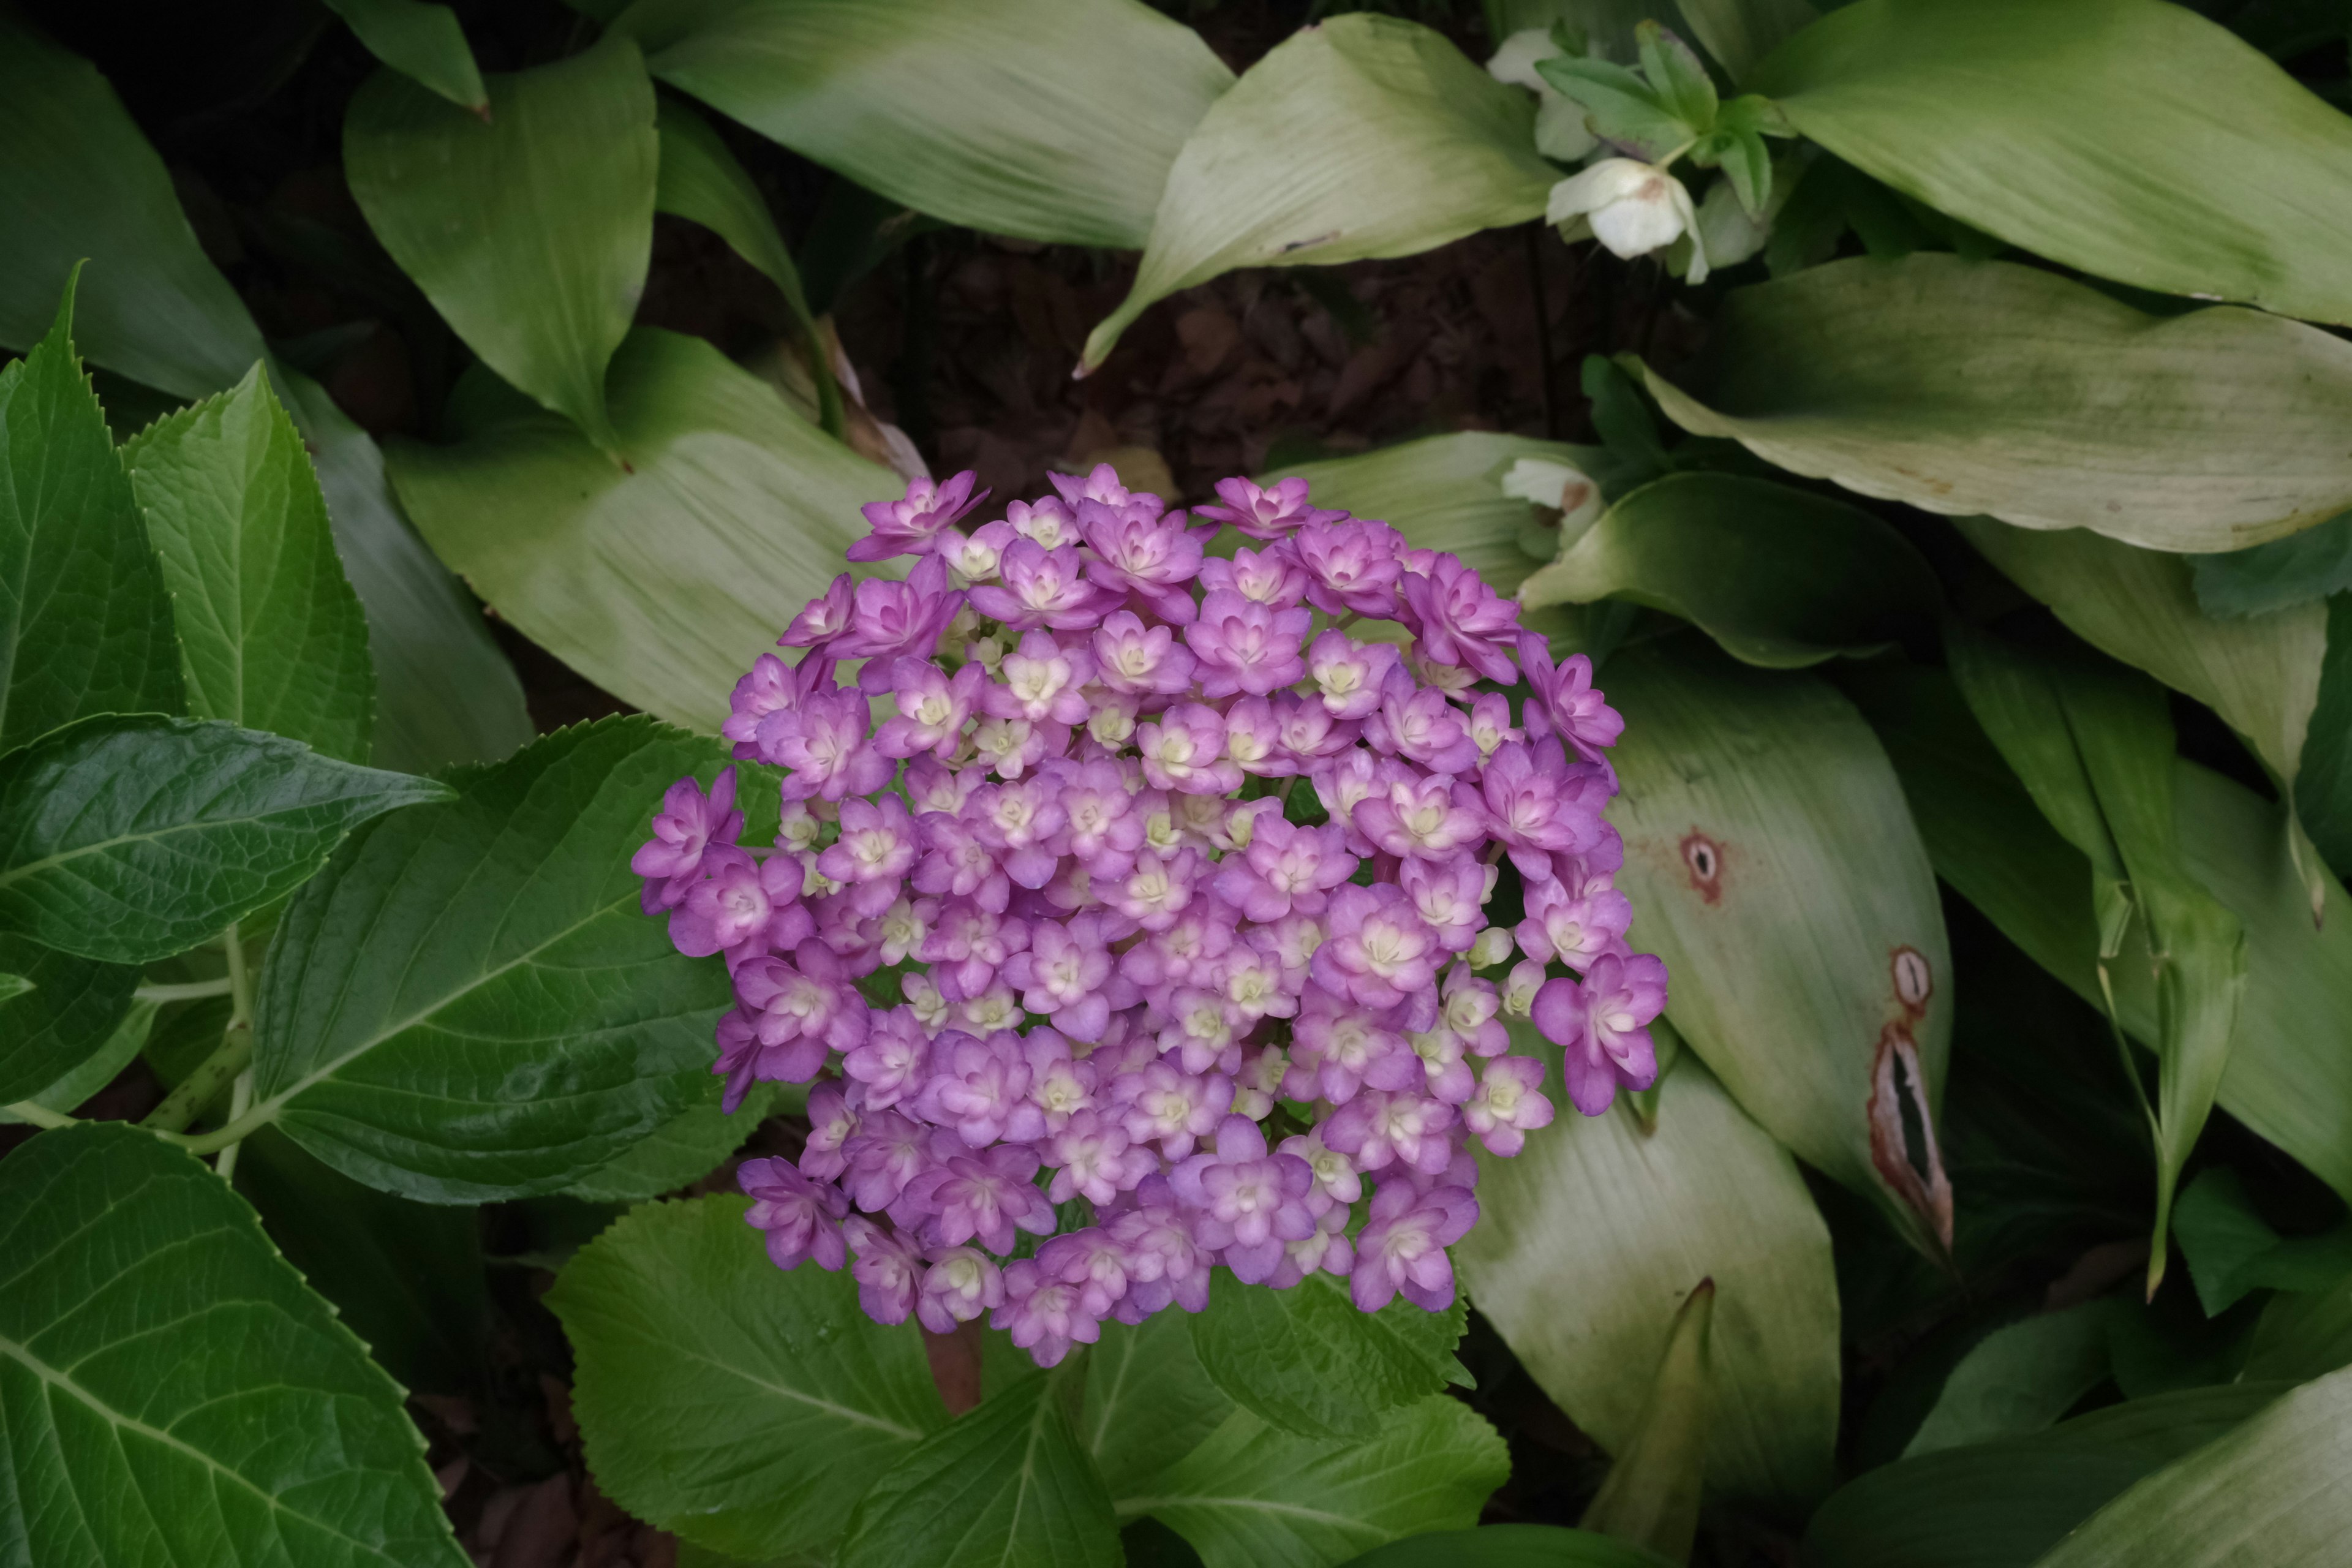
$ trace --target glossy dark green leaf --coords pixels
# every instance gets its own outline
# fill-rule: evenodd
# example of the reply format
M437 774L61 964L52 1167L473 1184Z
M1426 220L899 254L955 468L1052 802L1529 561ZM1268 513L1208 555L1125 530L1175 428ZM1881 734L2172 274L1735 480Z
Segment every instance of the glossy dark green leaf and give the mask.
M840 1568L894 1568L918 1563L949 1568L1018 1563L1029 1568L1115 1568L1122 1560L1111 1500L1075 1432L1072 1407L1086 1364L1081 1358L1019 1380L933 1435L880 1475L857 1502L839 1557Z
M2110 1373L2109 1327L2124 1302L2108 1298L2032 1316L1995 1330L1974 1346L1950 1372L1937 1400L1904 1452L1907 1457L2035 1433L2053 1425Z
M1222 1271L1214 1278L1210 1308L1192 1319L1194 1346L1209 1376L1231 1399L1286 1430L1319 1436L1365 1436L1379 1426L1383 1411L1444 1389L1466 1319L1460 1294L1445 1311L1432 1313L1399 1297L1378 1313L1362 1313L1352 1303L1346 1280L1319 1272L1285 1291L1250 1287Z
M466 1568L399 1389L270 1245L251 1210L196 1160L126 1124L98 1122L42 1133L0 1163L0 1480L11 1500L0 1533L13 1561L47 1568L108 1568L131 1563L264 1568Z
M1088 1352L1088 1374L1078 1434L1114 1497L1147 1487L1154 1476L1194 1448L1233 1413L1234 1404L1208 1375L1194 1348L1192 1329L1187 1315L1162 1310L1138 1327L1106 1321L1099 1342Z
M2303 323L2231 306L2156 317L2086 285L2030 266L1920 252L1895 262L1851 258L1730 293L1712 342L1722 373L1702 399L1649 371L1646 383L1670 419L1696 434L1732 437L1778 467L1945 514L1988 514L2028 529L2079 528L2164 551L2224 551L2296 532L2352 505L2352 453L2335 435L2352 405L2352 344ZM2002 9L2007 0L1984 0L1954 10Z
M795 1110L805 1103L805 1086L753 1083L732 1115L720 1109L725 1081L714 1076L699 1086L699 1093L680 1111L604 1165L573 1181L562 1190L569 1195L594 1203L637 1202L672 1193L709 1173L744 1144L766 1117L781 1106ZM779 1091L793 1090L791 1100Z
M2224 618L2249 616L2314 601L2352 587L2352 513L2345 513L2284 538L2236 551L2192 557L2194 589L2199 606L2209 616Z
M179 660L163 580L98 403L77 363L71 337L75 291L70 275L47 334L25 358L0 368L0 754L77 719L110 711L179 711L183 700Z
M1821 15L1808 0L1683 0L1681 8L1698 43L1738 81L1744 80L1755 66L1788 37L1799 33Z
M633 717L559 731L503 763L456 773L457 799L394 816L355 837L286 912L256 998L255 1115L272 1120L311 1153L368 1184L436 1203L476 1202L554 1191L602 1166L694 1100L715 1052L710 1033L730 995L723 966L676 953L661 920L644 916L629 861L666 787L689 772L708 782L725 762L721 747Z
M2249 1344L2242 1375L2250 1380L2275 1379L2299 1383L2352 1364L2352 1273L2320 1289L2279 1293L2265 1304Z
M1133 248L1144 245L1163 183L1185 140L1234 77L1192 29L1133 0L1001 0L982 9L958 0L753 0L688 12L689 25L673 23L678 6L645 3L619 20L618 31L643 30L653 73L729 116L909 208L982 231L1045 241Z
M1669 1560L1634 1545L1587 1531L1533 1524L1496 1524L1472 1530L1439 1531L1408 1537L1349 1560L1343 1568L1666 1568Z
M77 263L90 262L79 298L77 340L88 360L144 384L187 397L204 396L233 384L268 350L237 294L206 258L181 207L167 169L99 71L12 15L0 16L0 231L8 237L8 264L0 269L0 345L30 350L48 330Z
M86 1043L73 1054L78 1059L47 1085L21 1098L32 1106L60 1113L75 1111L110 1083L143 1051L161 1007L154 1001L134 998L112 1030L92 1047ZM23 1120L7 1109L0 1109L0 1123Z
M2173 1215L2173 1234L2189 1266L2200 1303L2209 1317L2220 1314L2253 1289L2270 1288L2291 1292L2324 1291L2352 1274L2352 1225L2339 1225L2330 1231L2283 1239L2251 1205L2237 1172L2224 1165L2209 1168L2184 1190Z
M1149 1482L1147 1490L1117 1500L1122 1520L1149 1514L1179 1531L1209 1568L1323 1568L1398 1537L1470 1527L1489 1494L1509 1476L1508 1450L1490 1425L1456 1399L1435 1394L1388 1411L1374 1435L1345 1443L1299 1436L1267 1424L1247 1411L1236 1411L1195 1449Z
M1942 599L1936 579L1924 558L1890 526L1853 506L1767 481L1712 472L1670 474L1622 497L1596 524L1522 584L1517 595L1529 607L1615 597L1691 619L1743 662L1771 668L1801 668L1841 654L1865 656L1904 640L1928 641Z
M863 1314L850 1277L806 1266L787 1274L771 1263L739 1197L718 1196L639 1207L614 1224L567 1263L549 1300L562 1320L578 1362L572 1399L598 1486L635 1513L712 1550L751 1561L823 1548L838 1538L865 1487L948 1423L915 1325L884 1328Z
M1615 1452L1608 1475L1580 1521L1581 1528L1635 1543L1675 1562L1687 1562L1696 1538L1716 1393L1709 1363L1709 1331L1717 1292L1711 1279L1700 1281L1676 1310L1648 1395L1631 1437Z
M345 761L366 761L371 752L374 680L364 615L337 556L323 496L299 433L257 364L234 390L162 419L128 443L122 453L173 601L189 713L279 734Z
M134 966L100 963L50 948L18 935L0 933L0 969L28 981L33 988L0 1001L0 1104L25 1100L47 1088L100 1047L122 1020L141 975Z
M377 237L460 336L499 374L544 405L567 416L602 449L618 451L603 388L607 363L627 331L648 268L658 161L655 95L635 43L614 36L562 61L486 79L491 111L485 121L393 71L380 72L351 100L343 147L351 189Z
M353 826L402 806L447 798L446 787L432 781L338 763L291 741L221 722L145 716L86 719L0 759L0 927L93 959L142 963L183 952L305 882Z
M2031 0L1859 0L1825 16L1776 51L1745 85L1773 99L1801 133L1906 195L2021 247L2090 273L2163 292L2245 301L2282 314L2339 322L2352 320L2352 266L2337 216L2352 204L2352 123L2257 50L2189 9L2152 0L2074 0L2054 7Z
M489 100L480 74L457 17L450 6L416 0L326 0L377 58L453 103L478 114L489 113Z

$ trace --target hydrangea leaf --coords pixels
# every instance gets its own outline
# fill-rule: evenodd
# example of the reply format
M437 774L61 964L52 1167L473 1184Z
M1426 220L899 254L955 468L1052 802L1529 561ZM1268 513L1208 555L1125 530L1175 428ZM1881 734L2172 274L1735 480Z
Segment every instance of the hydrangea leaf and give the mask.
M951 1568L1014 1563L1039 1568L1113 1568L1123 1560L1110 1497L1076 1436L1070 1406L1085 1365L1083 1359L1021 1379L934 1434L879 1477L856 1504L838 1560L842 1568L893 1568L917 1563Z
M171 175L108 83L94 68L13 16L0 16L0 229L9 236L9 265L0 271L0 345L30 350L49 331L60 295L85 258L91 263L79 294L77 338L91 363L182 397L204 396L234 384L268 349L236 290L205 257L179 204Z
M326 0L376 58L462 109L485 117L490 112L488 93L455 12L447 5L415 0Z
M1630 1542L1585 1530L1535 1524L1497 1524L1470 1530L1433 1531L1407 1537L1349 1560L1342 1568L1668 1568L1671 1560Z
M1388 1410L1372 1434L1346 1443L1299 1436L1267 1424L1248 1411L1236 1411L1192 1452L1151 1479L1143 1493L1120 1496L1116 1506L1122 1519L1150 1514L1183 1535L1208 1568L1321 1568L1400 1537L1470 1526L1490 1493L1509 1477L1508 1451L1486 1420L1449 1396L1433 1395Z
M635 1203L676 1191L711 1173L743 1145L766 1117L782 1106L796 1109L805 1102L805 1086L753 1083L731 1115L719 1107L725 1081L712 1075L698 1086L699 1092L683 1110L610 1163L566 1185L564 1193L594 1203Z
M447 789L432 781L334 762L292 741L217 721L138 715L82 720L0 760L0 927L86 957L137 964L179 953L302 884L354 826L404 805L446 798Z
M400 499L429 541L507 619L601 687L660 718L713 731L728 714L728 692L803 603L823 594L863 526L858 506L899 494L901 482L792 414L772 390L700 340L640 328L615 355L608 386L627 471L614 466L562 420L544 414L478 371L460 384L449 416L456 446L394 443L387 456Z
M863 1489L948 1423L915 1326L883 1327L863 1315L850 1278L806 1267L786 1274L771 1264L738 1196L715 1196L635 1208L572 1257L550 1296L577 1356L574 1405L598 1487L635 1513L713 1551L751 1561L822 1550L839 1537Z
M1895 777L1868 727L1844 699L1812 677L1747 669L1689 638L1622 650L1608 661L1607 691L1627 723L1612 756L1624 787L1611 814L1626 844L1619 881L1638 914L1629 940L1667 962L1673 1025L1753 1118L1805 1162L1877 1203L1902 1233L1932 1256L1949 1247L1952 1199L1934 1133L1951 1026L1950 961L1933 873Z
M374 683L364 616L338 559L321 490L294 425L257 364L233 390L165 417L130 441L122 453L173 601L189 713L285 735L331 757L363 762L370 753Z
M1088 1377L1077 1432L1107 1485L1116 1496L1135 1489L1202 1442L1234 1410L1233 1402L1209 1376L1194 1347L1192 1321L1185 1314L1162 1310L1137 1327L1110 1321L1102 1324L1100 1341L1088 1352Z
M1467 1318L1460 1293L1447 1310L1432 1313L1400 1297L1377 1313L1363 1313L1351 1302L1347 1281L1321 1272L1284 1291L1248 1286L1221 1269L1214 1277L1210 1308L1192 1320L1194 1348L1209 1376L1229 1398L1286 1431L1322 1437L1365 1436L1380 1428L1385 1412L1444 1388Z
M1703 1063L1685 1056L1661 1082L1655 1131L1645 1134L1624 1107L1591 1120L1566 1113L1511 1160L1482 1159L1481 1221L1454 1250L1471 1294L1539 1385L1605 1447L1622 1454L1633 1440L1680 1304L1703 1278L1715 1280L1709 1373L1717 1396L1705 1475L1724 1494L1806 1505L1827 1490L1832 1476L1839 1396L1839 1306L1828 1234L1792 1159L1731 1101ZM1558 1051L1519 1025L1515 1043L1557 1062Z
M151 1035L160 1006L156 1002L134 997L115 1026L94 1045L85 1037L70 1054L72 1063L55 1079L20 1099L37 1108L69 1114L104 1089L142 1053ZM8 1110L0 1108L0 1124L23 1120ZM138 973L128 966L95 966L133 974Z
M510 384L571 420L604 451L618 453L604 391L607 363L627 331L649 265L658 159L655 93L635 43L611 36L583 54L520 72L488 76L489 116L477 117L394 70L380 71L351 100L343 147L352 192L377 238L470 348Z
M44 1132L0 1163L0 1250L10 1273L0 1297L0 1477L13 1501L4 1539L17 1561L55 1568L167 1562L345 1568L464 1568L417 1431L403 1410L401 1391L267 1240L252 1211L196 1160L126 1124L99 1122Z
M1234 79L1193 31L1133 0L1001 0L982 10L958 0L823 0L818 5L766 0L709 8L682 27L673 24L677 7L648 2L618 20L616 31L642 31L654 75L754 130L914 210L982 231L1050 242L1132 248L1144 244L1160 190L1185 139Z
M2242 301L2287 316L2352 322L2352 263L2338 215L2352 206L2352 123L2248 43L2189 9L2152 0L2086 0L2054 7L2029 0L1982 0L1958 6L1930 0L1858 0L1808 27L1766 59L1745 86L1773 99L1801 133L1901 192L2016 246L2090 273L2162 292Z
M22 1100L39 1093L96 1051L110 1037L130 1008L140 976L135 966L100 963L47 947L18 935L0 933L0 969L28 982L29 988L0 1000L0 1104Z
M1335 16L1294 34L1265 55L1203 116L1170 170L1138 275L1124 302L1088 336L1082 365L1099 367L1128 325L1156 300L1240 267L1320 265L1415 254L1483 229L1539 217L1558 173L1534 148L1533 103L1525 92L1495 81L1440 34L1412 22L1360 12Z
M355 837L286 911L256 998L255 1117L273 1120L314 1156L368 1184L435 1203L476 1202L554 1191L602 1166L694 1100L714 1052L710 1032L730 997L723 964L678 955L659 920L645 917L628 861L665 787L689 772L708 782L726 762L721 749L638 717L574 727L541 740L504 763L454 773L457 798L391 816Z
M48 332L26 356L0 369L0 754L75 720L108 711L180 710L184 696L165 585L102 414L75 356L71 335L76 289L69 274Z
M1903 641L1927 642L1941 606L1941 591L1925 559L1895 529L1856 508L1769 481L1714 473L1692 472L1668 475L1626 495L1550 563L1527 578L1518 595L1530 607L1613 597L1673 613L1698 625L1738 659L1769 668L1801 668L1843 654L1863 658Z
M2230 306L2152 317L2084 284L2036 268L1922 252L1894 262L1854 258L1731 292L1716 324L1721 374L1702 401L1651 371L1645 382L1670 419L1698 435L1733 437L1778 467L1951 516L1983 512L2028 529L2081 528L2158 550L2221 552L2296 532L2352 506L2352 453L2336 435L2352 412L2352 344L2303 323Z

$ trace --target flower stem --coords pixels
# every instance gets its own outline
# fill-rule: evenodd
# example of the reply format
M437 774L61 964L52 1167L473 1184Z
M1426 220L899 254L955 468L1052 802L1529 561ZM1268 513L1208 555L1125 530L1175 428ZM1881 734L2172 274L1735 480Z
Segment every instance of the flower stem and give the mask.
M253 1053L250 983L244 951L234 922L225 933L231 1011L220 1046L183 1081L142 1123L151 1131L178 1134L228 1086L247 1069ZM232 1111L232 1123L242 1109Z
M159 1004L204 999L230 994L233 982L224 975L217 979L194 982L142 984L133 994L138 1000Z

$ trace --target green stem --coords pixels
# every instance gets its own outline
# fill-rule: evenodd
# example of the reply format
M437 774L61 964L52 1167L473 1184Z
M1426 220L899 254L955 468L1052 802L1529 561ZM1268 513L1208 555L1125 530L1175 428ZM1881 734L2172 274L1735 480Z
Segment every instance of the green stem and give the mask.
M10 1114L22 1122L47 1130L74 1125L77 1119L28 1101L9 1104L5 1109Z
M231 994L233 983L228 976L212 980L181 983L142 984L133 993L138 1000L159 1004L204 999Z
M226 1125L235 1126L249 1110L253 1093L254 1071L248 1065L234 1080L226 1119ZM242 1145L242 1141L229 1144L220 1152L215 1163L216 1173L225 1183L232 1179Z
M153 1131L182 1134L192 1121L248 1068L253 1054L250 978L236 925L233 922L224 934L231 1010L220 1046L146 1118L142 1125ZM238 1113L233 1110L230 1126L236 1126Z

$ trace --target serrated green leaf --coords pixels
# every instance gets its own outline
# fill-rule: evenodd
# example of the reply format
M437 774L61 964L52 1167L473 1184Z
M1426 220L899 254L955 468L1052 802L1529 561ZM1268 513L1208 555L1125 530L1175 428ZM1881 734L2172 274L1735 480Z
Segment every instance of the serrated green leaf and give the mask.
M96 1122L43 1133L0 1163L0 1475L13 1502L0 1537L16 1561L53 1568L166 1563L304 1568L466 1568L399 1390L267 1241L252 1212L197 1161L125 1124Z
M1737 82L1744 79L1776 47L1819 18L1820 14L1808 0L1683 0L1681 8L1695 37Z
M486 117L490 112L488 94L456 14L448 5L415 0L325 0L378 59L458 107Z
M1644 76L1669 111L1691 127L1695 134L1712 129L1719 102L1716 89L1704 66L1687 45L1654 22L1646 22L1636 28L1637 49Z
M1949 1246L1952 1196L1934 1133L1949 1039L1951 965L1933 874L1895 777L1868 727L1844 699L1810 676L1748 670L1690 638L1622 650L1608 661L1606 691L1627 722L1612 757L1624 786L1612 814L1626 844L1620 880L1639 915L1630 941L1664 958L1673 982L1669 1013L1677 1030L1752 1117L1805 1162L1877 1203L1900 1232L1932 1257Z
M1580 1521L1580 1527L1639 1544L1671 1561L1687 1563L1695 1541L1715 1398L1709 1358L1709 1331L1717 1292L1711 1279L1700 1281L1675 1311L1651 1388L1631 1436L1616 1455L1601 1488Z
M1702 129L1675 112L1653 84L1628 68L1599 58L1561 55L1538 62L1536 68L1557 91L1586 110L1586 122L1593 135L1632 149L1649 161L1656 161L1697 136Z
M725 1081L712 1076L698 1087L700 1093L680 1111L613 1161L565 1186L564 1194L593 1203L634 1203L672 1193L709 1173L742 1146L789 1090L797 1090L795 1104L805 1104L805 1087L753 1083L732 1115L720 1109Z
M345 122L344 158L352 193L378 239L466 342L506 381L571 420L604 451L620 449L604 405L606 364L628 331L649 261L659 154L655 95L635 44L614 35L583 54L524 71L488 77L488 118L470 114L395 71L380 71L352 99Z
M86 957L123 963L149 963L184 951L308 880L348 832L368 819L406 805L447 798L446 787L432 781L335 763L292 741L224 723L144 716L86 719L0 759L0 927Z
M2109 1328L2122 1302L2103 1299L2035 1315L1994 1330L1967 1353L1946 1379L1943 1389L1904 1452L1908 1457L2032 1434L2052 1426L2110 1373Z
M728 714L728 692L803 602L819 595L844 567L843 552L866 528L858 506L900 493L901 482L792 414L773 391L700 340L642 328L616 353L608 384L616 428L632 472L614 467L562 420L547 416L478 372L459 384L448 422L460 439L451 447L396 442L388 453L394 485L427 539L507 619L604 689L659 717L714 731Z
M1538 569L1518 588L1522 604L1534 607L1615 597L1691 619L1743 662L1771 668L1799 668L1843 654L1862 658L1900 642L1929 645L1942 592L1925 559L1893 528L1854 507L1768 481L1713 473L1669 474L1624 496L1552 564Z
M1213 1279L1210 1308L1192 1318L1192 1341L1203 1370L1230 1399L1286 1431L1321 1437L1365 1436L1380 1427L1385 1412L1443 1389L1467 1318L1459 1292L1447 1310L1432 1313L1400 1297L1376 1314L1356 1309L1345 1280L1318 1272L1286 1290L1246 1285L1221 1271Z
M1625 1110L1590 1120L1565 1113L1511 1161L1482 1160L1481 1221L1454 1250L1466 1288L1538 1384L1605 1447L1621 1452L1633 1437L1677 1307L1701 1279L1714 1279L1717 1293L1711 1332L1717 1405L1706 1475L1725 1494L1809 1505L1831 1484L1839 1397L1839 1307L1828 1234L1792 1159L1735 1105L1703 1063L1685 1057L1662 1082L1654 1132L1644 1133ZM1514 1031L1517 1046L1556 1063L1558 1054L1523 1024Z
M2352 204L2352 123L2252 47L2188 8L2147 0L2078 0L2055 7L2032 0L1856 0L1807 28L1759 66L1749 87L1776 100L1801 133L1899 190L2011 243L2084 271L2163 292L2246 301L2287 316L2352 321L2352 269L2336 215Z
M434 1203L479 1202L555 1191L601 1167L693 1101L713 1053L710 1030L730 999L723 966L677 953L660 920L644 916L629 859L665 787L688 773L709 782L727 761L720 747L634 716L569 729L538 742L505 763L455 773L456 798L389 817L355 837L286 911L257 993L254 1110L327 1163L366 1184Z
M1469 1530L1430 1532L1408 1537L1349 1560L1342 1568L1667 1568L1669 1560L1631 1543L1585 1531L1535 1524L1497 1524Z
M1348 13L1293 34L1258 60L1203 116L1168 175L1138 275L1124 302L1088 336L1081 365L1099 367L1126 327L1154 301L1240 267L1318 265L1420 253L1481 229L1519 223L1540 215L1558 172L1534 150L1532 100L1485 74L1440 35L1417 24L1367 13Z
M41 1092L99 1049L119 1026L129 1008L141 974L134 966L98 963L51 948L17 935L0 933L0 968L28 981L32 988L0 1001L0 1104L22 1100Z
M935 1433L878 1478L857 1503L838 1558L842 1568L895 1568L916 1563L954 1568L1014 1563L1039 1568L1113 1568L1123 1560L1110 1499L1072 1427L1072 1379L1084 1374L1082 1359L1023 1378Z
M140 1054L149 1039L160 1005L134 997L118 1023L94 1047L86 1039L73 1055L78 1058L49 1084L20 1098L39 1108L62 1113L71 1113L104 1089ZM0 1109L0 1124L22 1120L5 1109Z
M850 1277L807 1267L785 1274L769 1260L740 1196L716 1196L635 1209L572 1258L548 1300L562 1321L578 1363L573 1402L598 1487L635 1513L714 1551L751 1560L821 1549L839 1537L865 1486L948 1423L915 1325L887 1328L864 1316Z
M172 595L189 713L299 740L324 755L357 762L369 757L374 681L363 613L336 554L324 499L296 428L257 363L232 391L168 416L135 437L121 453Z
M1373 1436L1344 1444L1289 1434L1246 1411L1236 1411L1202 1445L1152 1480L1146 1493L1121 1496L1117 1506L1122 1520L1150 1514L1183 1535L1209 1568L1321 1568L1400 1537L1472 1525L1487 1496L1509 1476L1508 1454L1501 1439L1484 1419L1450 1396L1433 1395L1386 1412Z
M77 340L91 363L183 397L204 396L231 384L268 349L237 294L205 257L179 204L171 175L106 80L89 64L11 15L0 16L0 231L8 235L9 262L0 272L0 345L30 350L50 330L60 293L85 258L90 262L79 296Z
M2250 616L2313 602L2352 587L2352 512L2347 512L2276 541L2235 551L2190 557L2196 604L2207 616L2223 619Z
M69 275L48 333L25 358L0 368L0 753L6 753L74 720L109 711L180 710L183 690L167 595L132 494L96 400L76 360L71 336L76 281Z
M2046 269L1923 252L1892 263L1855 258L1735 291L1725 300L1714 342L1724 371L1703 403L1651 371L1645 381L1671 419L1696 434L1734 437L1769 462L1870 495L1952 515L1985 513L2029 529L2082 528L2158 550L2219 552L2293 533L2352 505L2352 454L2336 434L2352 411L2352 345L2314 327L2230 306L2156 318Z
M1185 1314L1161 1310L1138 1327L1106 1321L1098 1342L1088 1352L1088 1376L1077 1435L1114 1497L1148 1489L1155 1476L1197 1447L1234 1412L1234 1404L1209 1376L1195 1351L1192 1326Z

